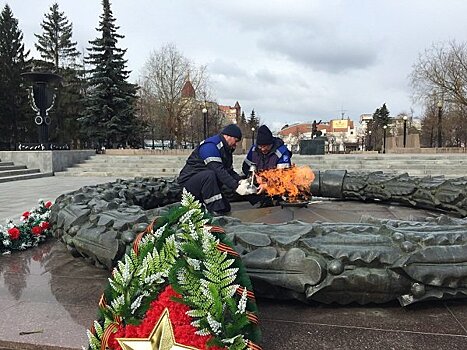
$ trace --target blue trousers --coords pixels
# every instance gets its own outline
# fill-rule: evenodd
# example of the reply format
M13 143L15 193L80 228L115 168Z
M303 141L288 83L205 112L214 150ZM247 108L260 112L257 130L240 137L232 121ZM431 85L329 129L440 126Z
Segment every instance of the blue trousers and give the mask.
M191 178L181 185L197 199L204 204L209 212L230 212L231 208L229 201L225 198L220 189L222 185L218 179L214 171L208 169L202 171L191 177Z

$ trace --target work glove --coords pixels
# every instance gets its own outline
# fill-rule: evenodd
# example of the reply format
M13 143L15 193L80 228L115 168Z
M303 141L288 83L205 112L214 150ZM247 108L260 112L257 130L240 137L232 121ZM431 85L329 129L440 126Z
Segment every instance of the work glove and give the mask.
M257 188L253 185L251 185L249 181L246 179L244 179L239 181L239 184L236 190L236 192L240 195L245 196L243 195L253 194L257 192Z
M257 192L258 195L263 193L267 193L267 184L263 183L265 184L259 184Z

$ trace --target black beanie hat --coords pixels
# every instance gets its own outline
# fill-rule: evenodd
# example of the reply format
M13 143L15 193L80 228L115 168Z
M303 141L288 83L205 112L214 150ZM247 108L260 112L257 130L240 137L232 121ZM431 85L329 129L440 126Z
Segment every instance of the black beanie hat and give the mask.
M256 140L257 145L266 145L273 144L274 140L272 133L266 125L263 125L259 127L257 137L257 142Z
M241 138L242 140L242 133L239 127L235 124L229 124L221 131L221 135L222 134L234 137L240 140Z

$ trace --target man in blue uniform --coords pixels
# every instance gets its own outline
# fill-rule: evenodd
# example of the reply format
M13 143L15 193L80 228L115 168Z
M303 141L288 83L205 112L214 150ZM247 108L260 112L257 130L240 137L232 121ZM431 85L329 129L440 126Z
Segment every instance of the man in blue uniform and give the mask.
M251 165L255 165L257 171L267 170L269 169L290 167L292 154L287 148L282 140L277 137L273 137L272 133L266 125L259 126L256 143L250 149L242 165L242 170L245 175L249 175L250 167Z
M277 137L273 137L272 133L266 125L259 126L256 142L250 149L242 165L242 170L245 175L249 175L251 166L255 166L256 171L260 171L278 168L286 168L291 166L291 159L292 153L287 148L282 140ZM261 200L262 202L261 206L272 206L272 201L270 197L249 196L249 200L251 204L254 204ZM258 194L263 193L263 188L260 187Z
M204 204L209 212L216 214L224 214L230 212L231 208L229 201L223 195L221 191L222 184L242 195L246 195L256 193L256 187L250 186L247 180L242 180L240 176L233 169L233 158L232 154L242 137L241 129L236 124L230 124L223 129L220 134L210 137L200 143L187 160L185 165L179 175L178 182L182 186Z

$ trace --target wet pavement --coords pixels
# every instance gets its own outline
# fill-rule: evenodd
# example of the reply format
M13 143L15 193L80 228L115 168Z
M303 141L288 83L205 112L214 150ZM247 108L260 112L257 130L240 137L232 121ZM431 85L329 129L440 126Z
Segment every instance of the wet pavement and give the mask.
M53 201L59 196L64 193L76 190L84 186L116 181L116 177L53 177L47 177L34 179L0 183L0 222L3 223L5 219L10 218L16 221L23 212L37 206L40 199Z
M380 305L329 305L259 299L258 303L263 339L263 350L296 349L447 349L467 349L467 300L428 302L412 305L403 309L397 302ZM79 349L87 344L86 329L90 326L96 315L98 302L109 275L108 271L91 266L82 259L74 259L60 242L51 240L38 247L22 252L0 257L0 349ZM345 202L316 199L306 208L283 208L279 207L252 209L248 203L233 203L232 215L246 221L277 223L297 219L309 222L321 221L332 222L358 222L363 214L383 218L416 219L437 215L424 210L411 210L403 207L353 202Z

